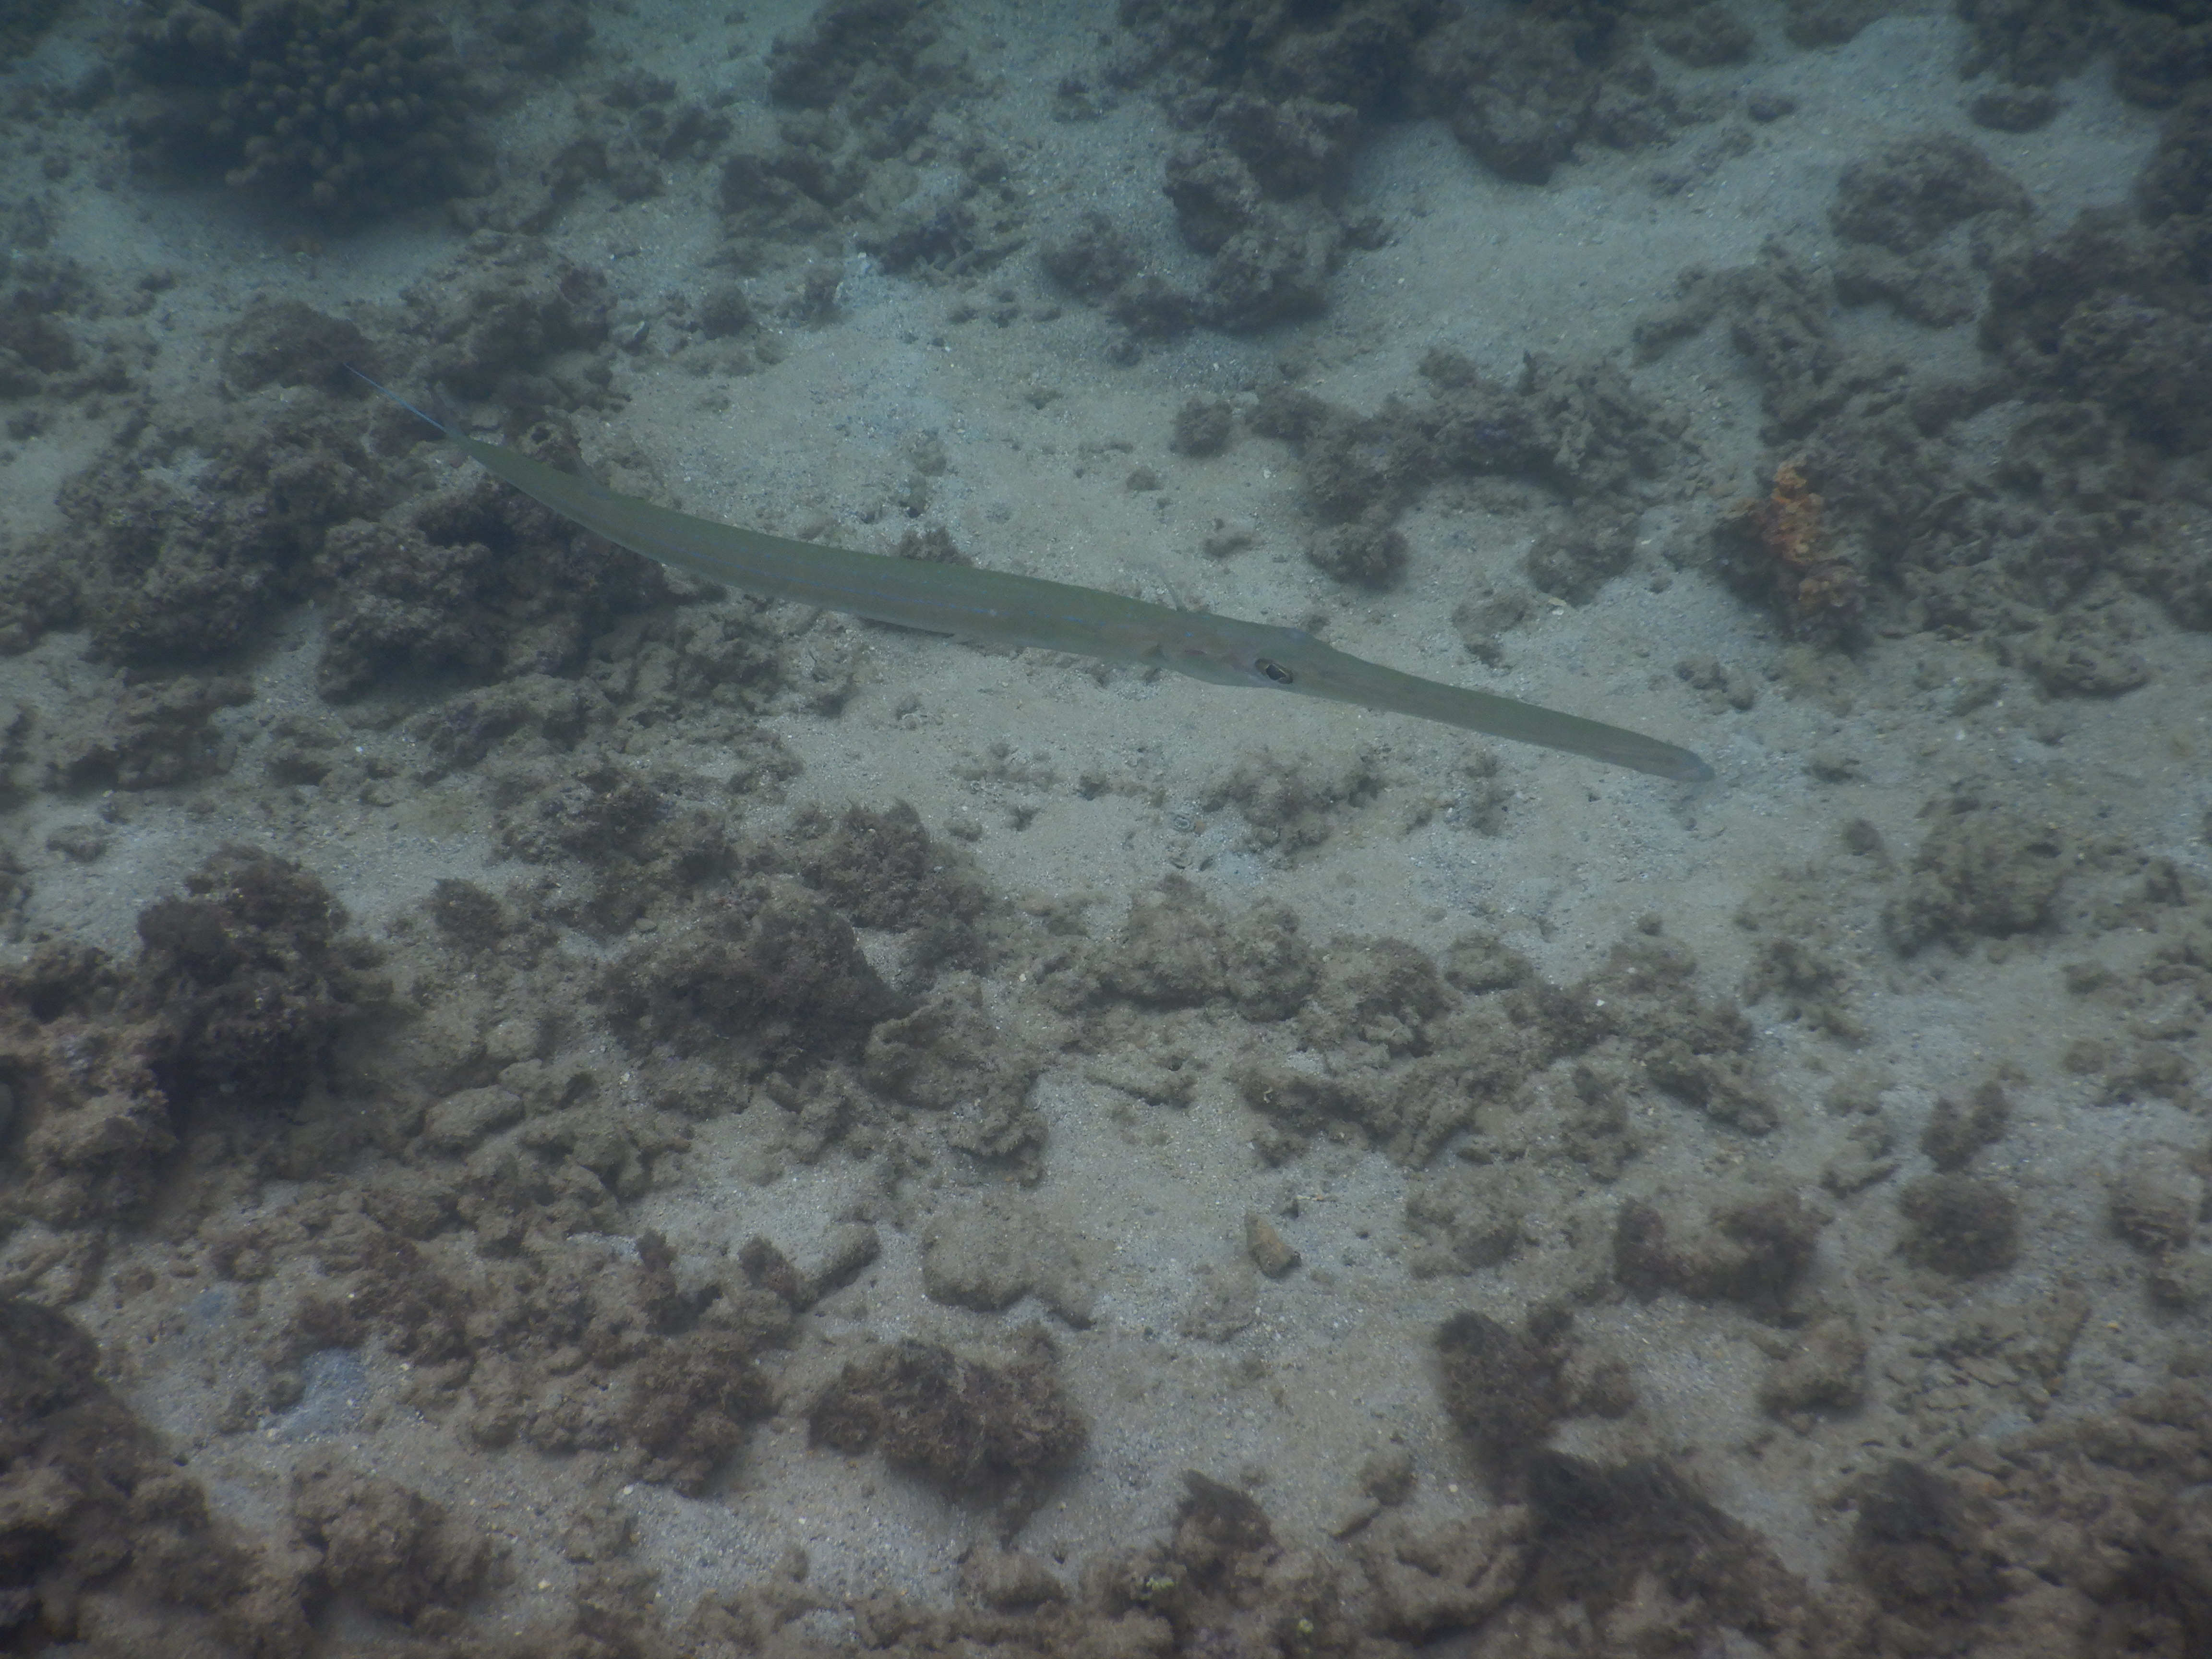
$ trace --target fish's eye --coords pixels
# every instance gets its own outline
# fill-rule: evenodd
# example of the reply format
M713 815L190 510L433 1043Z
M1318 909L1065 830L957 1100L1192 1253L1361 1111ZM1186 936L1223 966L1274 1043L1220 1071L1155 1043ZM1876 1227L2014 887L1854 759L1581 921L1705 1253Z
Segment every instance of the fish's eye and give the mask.
M1279 685L1289 685L1294 683L1295 677L1291 671L1273 660L1264 658L1255 659L1253 665L1255 671L1271 682Z

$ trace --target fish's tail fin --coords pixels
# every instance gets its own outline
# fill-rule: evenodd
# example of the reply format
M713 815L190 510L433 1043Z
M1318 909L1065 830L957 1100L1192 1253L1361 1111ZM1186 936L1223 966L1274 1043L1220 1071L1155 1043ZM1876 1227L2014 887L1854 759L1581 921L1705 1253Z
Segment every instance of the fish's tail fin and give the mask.
M441 420L404 399L391 390L349 363L343 365L346 370L376 392L436 429L443 437L455 436L457 422L448 420Z

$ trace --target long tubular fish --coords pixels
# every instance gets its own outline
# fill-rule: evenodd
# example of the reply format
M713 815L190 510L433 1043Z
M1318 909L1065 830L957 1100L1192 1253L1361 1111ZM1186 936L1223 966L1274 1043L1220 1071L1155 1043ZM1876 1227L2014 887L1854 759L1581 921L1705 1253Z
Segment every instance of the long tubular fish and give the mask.
M1335 650L1302 629L1261 624L1157 605L1083 586L995 571L874 555L769 535L663 508L463 434L353 369L357 377L420 418L495 476L617 545L671 567L750 592L927 631L1176 671L1214 684L1285 690L1401 714L1567 752L1686 783L1710 780L1712 769L1695 753L1633 732L1488 693L1414 677Z

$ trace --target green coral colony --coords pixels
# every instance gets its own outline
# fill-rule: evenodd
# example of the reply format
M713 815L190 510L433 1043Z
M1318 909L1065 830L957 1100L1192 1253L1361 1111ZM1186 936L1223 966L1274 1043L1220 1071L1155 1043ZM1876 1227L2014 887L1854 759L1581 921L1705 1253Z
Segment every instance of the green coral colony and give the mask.
M445 30L418 8L386 0L252 0L233 14L185 0L133 29L134 68L146 80L171 88L180 104L166 123L187 146L194 144L228 164L228 181L327 215L356 215L433 196L450 182L466 132L465 76Z

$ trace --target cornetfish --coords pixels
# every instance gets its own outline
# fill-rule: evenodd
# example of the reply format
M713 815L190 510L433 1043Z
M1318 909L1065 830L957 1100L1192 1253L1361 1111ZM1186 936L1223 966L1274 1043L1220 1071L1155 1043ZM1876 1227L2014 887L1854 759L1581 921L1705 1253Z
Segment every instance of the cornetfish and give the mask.
M614 544L665 565L752 593L940 634L1175 671L1213 684L1288 691L1414 716L1690 783L1710 780L1712 769L1695 753L1634 732L1483 691L1419 678L1337 651L1300 629L1252 623L1154 604L1072 584L985 569L877 555L787 538L685 514L615 492L507 448L475 440L354 370L350 371L501 479Z

